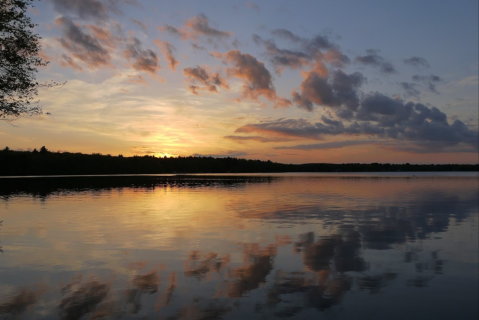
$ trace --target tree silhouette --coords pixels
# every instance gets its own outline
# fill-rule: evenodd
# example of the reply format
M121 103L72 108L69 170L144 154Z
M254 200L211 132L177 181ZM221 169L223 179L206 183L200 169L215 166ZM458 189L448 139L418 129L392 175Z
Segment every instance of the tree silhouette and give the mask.
M36 97L38 93L38 88L56 86L59 84L55 82L42 84L37 82L35 76L38 71L36 67L48 65L48 61L42 60L38 55L41 48L39 41L42 38L31 30L36 26L26 14L26 10L34 0L0 0L0 120L11 121L20 116L42 114L42 109Z

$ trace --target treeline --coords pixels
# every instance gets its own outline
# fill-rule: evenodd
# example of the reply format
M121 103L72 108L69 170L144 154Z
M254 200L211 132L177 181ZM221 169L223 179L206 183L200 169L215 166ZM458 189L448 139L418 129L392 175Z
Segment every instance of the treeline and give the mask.
M0 151L0 176L47 175L125 174L151 174L174 173L254 173L263 172L267 173L278 172L389 172L406 171L410 172L427 171L479 171L479 164L469 165L452 164L432 165L375 163L367 164L354 163L340 164L316 163L293 165L295 164L284 164L267 161L232 158L194 157L181 157L159 158L152 156L137 156L129 157L94 154L87 154L63 152L50 152L44 146L38 151L13 151L7 148Z

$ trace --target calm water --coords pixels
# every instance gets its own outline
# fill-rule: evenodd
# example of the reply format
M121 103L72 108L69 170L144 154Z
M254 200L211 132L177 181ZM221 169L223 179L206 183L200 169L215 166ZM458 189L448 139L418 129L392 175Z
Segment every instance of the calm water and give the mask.
M371 319L478 319L478 174L413 174L340 174L336 175L292 174L236 176L172 176L29 178L0 179L0 262L0 319Z

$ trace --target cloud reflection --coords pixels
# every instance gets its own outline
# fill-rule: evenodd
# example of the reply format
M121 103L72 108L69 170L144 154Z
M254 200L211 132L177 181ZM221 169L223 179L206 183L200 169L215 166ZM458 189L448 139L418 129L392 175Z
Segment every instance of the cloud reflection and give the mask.
M2 195L9 210L1 233L8 236L0 262L6 276L0 280L0 288L8 288L0 297L0 316L22 318L28 314L51 319L113 318L122 319L153 317L168 319L216 319L248 316L252 318L298 318L353 308L350 297L354 296L373 304L381 301L387 306L393 303L388 298L391 294L414 297L421 289L426 294L444 294L453 288L467 292L467 285L451 281L459 271L466 280L472 263L460 263L461 248L445 249L443 238L461 237L473 231L472 214L478 210L477 180L473 178L414 179L356 178L283 178L270 180L240 179L233 183L213 177L190 180L172 177L133 180L123 177L114 185L88 183L88 177L81 184L45 185L45 190L35 192L19 185ZM53 251L43 236L31 235L28 230L21 234L15 224L14 208L25 206L25 198L35 198L40 193L45 199L40 205L50 211L43 214L41 223L49 223L45 235L67 236L72 242L61 241ZM12 241L16 237L34 240L39 252L46 245L50 250L76 261L65 268L52 257L39 257L20 244L15 248ZM81 200L83 210L73 228L64 223L66 212L56 215L55 206L62 199L69 203ZM8 275L17 273L18 265L24 266L21 271L31 285ZM99 207L111 210L113 214L104 216L95 211ZM121 198L112 195L110 188L118 188ZM45 263L39 267L24 257ZM475 297L464 295L465 303ZM82 226L82 220L95 221ZM63 281L76 270L70 281ZM15 213L24 221L21 210ZM45 283L37 284L38 279L44 279ZM148 198L154 205L148 208Z

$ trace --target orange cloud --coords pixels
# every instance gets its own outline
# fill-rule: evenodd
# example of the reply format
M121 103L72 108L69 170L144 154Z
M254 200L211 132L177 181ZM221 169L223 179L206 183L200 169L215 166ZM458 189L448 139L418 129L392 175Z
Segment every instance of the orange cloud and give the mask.
M91 26L83 27L73 23L73 21L66 17L62 17L55 20L55 24L60 27L63 33L62 37L56 39L65 50L71 54L70 59L66 59L66 65L72 66L71 57L82 62L92 69L96 69L105 66L112 67L111 60L111 55L110 51L113 46L109 33L99 27Z
M190 91L195 94L198 94L197 90L206 90L212 92L217 92L217 87L221 87L229 90L229 86L225 79L218 73L211 73L205 66L205 68L198 66L195 68L185 68L182 73L187 77L189 81L195 83L199 83L203 85L203 88L193 84L189 86Z
M150 49L143 49L142 43L138 38L132 37L129 43L123 53L123 56L128 59L131 63L133 68L136 70L149 73L152 75L156 75L156 74L160 68L159 59L156 53Z
M292 104L289 100L277 97L275 89L272 82L272 78L270 73L263 63L250 54L244 54L237 50L231 50L223 55L219 55L216 53L211 53L218 57L222 57L224 61L233 66L227 69L228 76L235 77L243 80L243 98L247 98L256 101L262 96L269 100L274 102L276 106L284 107Z
M175 71L177 66L179 62L176 59L173 54L175 48L170 42L166 41L161 41L157 39L154 39L154 43L158 46L159 46L169 65L171 69Z

